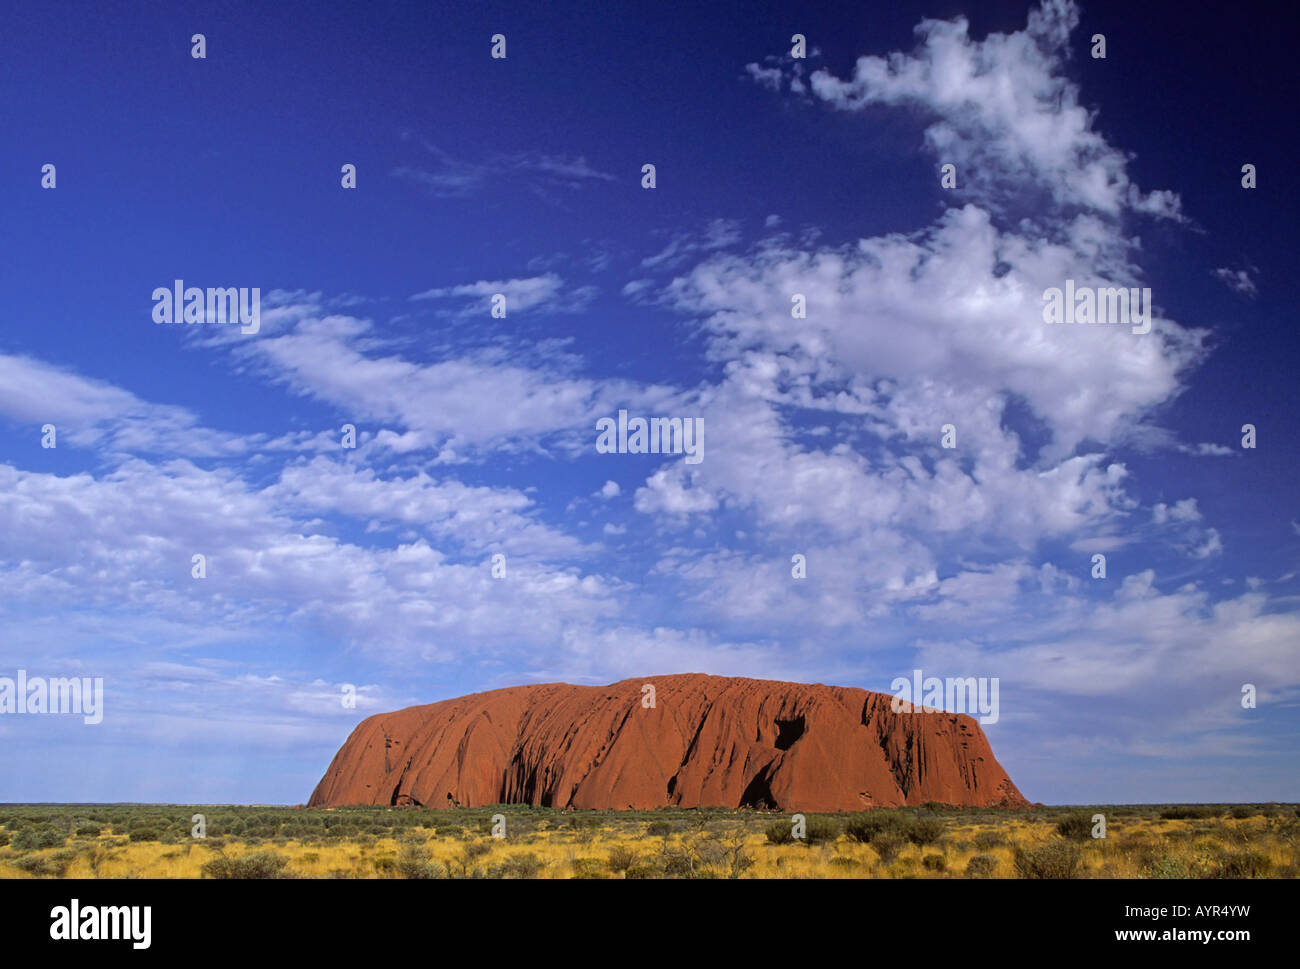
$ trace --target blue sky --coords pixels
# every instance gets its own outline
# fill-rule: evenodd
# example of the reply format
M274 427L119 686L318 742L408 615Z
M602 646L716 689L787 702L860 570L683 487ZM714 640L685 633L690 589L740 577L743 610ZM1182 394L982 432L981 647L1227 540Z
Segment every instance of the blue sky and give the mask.
M103 676L105 717L0 716L0 800L302 802L361 715L529 681L595 683L689 671L888 689L898 675L999 677L1000 721L985 727L999 759L1029 799L1053 803L1299 799L1300 643L1294 318L1293 58L1264 4L1192 21L1180 6L1054 3L820 5L731 3L675 8L628 4L145 4L132 11L27 3L0 14L0 215L0 622L0 675ZM1153 328L1045 326L1041 292L1066 281L1151 288ZM178 278L190 286L260 288L261 330L152 322L152 292ZM596 453L596 420L628 414L704 419L704 457ZM790 58L792 34L807 36L808 58ZM1107 36L1107 58L1089 57L1093 33ZM791 294L807 297L807 319L791 318ZM507 58L490 58L492 34L506 35ZM956 164L957 188L940 187L942 164ZM206 35L207 58L191 58L191 34ZM359 447L340 447L342 425L356 425ZM489 314L490 294L506 295L506 318ZM1258 188L1241 188L1244 163L1257 166ZM206 555L207 578L191 578L192 555ZM1242 684L1256 686L1258 707L1242 709ZM57 448L41 448L42 425L57 427ZM807 578L791 577L793 554L807 556Z

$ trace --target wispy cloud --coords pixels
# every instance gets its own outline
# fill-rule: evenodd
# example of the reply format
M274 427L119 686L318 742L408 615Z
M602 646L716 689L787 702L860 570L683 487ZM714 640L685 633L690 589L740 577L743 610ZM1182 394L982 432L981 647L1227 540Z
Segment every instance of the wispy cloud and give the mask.
M1256 296L1258 291L1255 279L1258 271L1252 267L1241 269L1231 269L1224 267L1214 269L1212 274L1236 293L1252 298Z
M536 151L494 155L481 161L471 161L458 158L435 145L423 140L423 146L432 158L433 164L405 165L393 169L392 175L420 184L438 197L462 197L470 195L495 180L518 179L536 190L559 186L576 189L589 182L615 182L618 178L591 165L584 156L554 155Z
M562 278L552 272L541 276L496 280L481 280L473 283L429 289L411 296L411 301L451 300L462 304L458 309L440 311L442 315L464 317L476 315L489 316L493 297L499 294L505 297L506 314L534 311L575 313L583 311L595 297L597 290L590 285L564 291Z

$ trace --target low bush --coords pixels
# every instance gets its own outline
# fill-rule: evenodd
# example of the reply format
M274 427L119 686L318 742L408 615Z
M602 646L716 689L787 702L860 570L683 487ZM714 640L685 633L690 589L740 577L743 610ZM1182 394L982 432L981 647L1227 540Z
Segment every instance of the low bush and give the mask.
M572 866L575 879L601 879L606 877L604 864L597 858L582 857L573 859Z
M638 856L636 852L624 846L616 846L610 852L607 862L609 869L614 872L625 872L637 862Z
M871 842L871 847L876 853L883 864L890 864L900 853L908 842L902 835L892 832L885 832L876 836Z
M1256 851L1223 851L1215 858L1213 867L1208 876L1212 878L1258 878L1267 876L1272 868L1272 861L1267 855Z
M904 818L894 813L886 811L872 811L851 816L845 825L844 832L849 839L861 843L870 843L879 834L889 831L896 831L903 827Z
M791 821L777 821L767 827L765 831L765 835L768 843L778 845L791 844L794 840Z
M407 843L400 851L393 865L393 870L403 878L425 880L442 878L446 872L441 866L431 861L429 849L422 844Z
M1160 812L1160 818L1167 820L1182 820L1212 817L1215 813L1213 808L1205 806L1189 805L1177 805L1164 808Z
M1089 814L1082 812L1074 812L1066 816L1057 822L1056 829L1061 836L1074 841L1090 841L1092 836L1093 823Z
M13 848L18 851L36 850L46 848L61 847L66 843L67 837L65 830L50 824L40 824L29 827L24 827L15 834L11 843Z
M841 831L840 825L830 818L819 816L806 817L804 842L809 845L833 843L839 838Z
M508 877L529 879L537 877L545 867L545 863L532 852L515 855L506 859L497 867L496 874L500 877Z
M931 818L916 818L908 825L905 831L905 835L910 842L919 845L928 845L938 841L945 831L945 825L939 819Z
M995 830L977 832L973 839L974 846L982 851L986 851L992 848L1005 844L1007 840L1004 834Z
M291 877L286 871L289 859L272 851L259 851L234 858L219 856L202 865L201 869L203 876L217 879L270 879Z
M1081 863L1082 851L1078 846L1063 839L1057 839L1035 848L1016 848L1014 858L1015 868L1021 877L1029 879L1064 879L1076 877Z
M970 859L965 870L966 877L973 878L991 877L997 869L998 863L994 856L986 854L977 854Z

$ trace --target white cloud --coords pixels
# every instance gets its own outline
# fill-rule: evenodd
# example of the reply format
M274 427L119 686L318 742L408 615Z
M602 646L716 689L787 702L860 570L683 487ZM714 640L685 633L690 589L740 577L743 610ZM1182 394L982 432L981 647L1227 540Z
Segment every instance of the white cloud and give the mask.
M859 110L871 104L916 106L936 118L926 131L927 144L938 159L958 165L960 182L987 192L1021 191L1027 179L1039 184L1061 205L1079 206L1115 216L1125 209L1176 219L1181 218L1179 198L1171 192L1142 193L1126 174L1127 155L1109 145L1094 126L1095 116L1079 103L1079 89L1061 72L1071 33L1079 22L1078 8L1069 0L1046 0L1030 13L1026 31L990 35L982 41L971 40L964 16L948 21L925 19L917 27L918 44L913 53L859 57L851 80L844 81L821 69L809 78L815 96L843 110Z
M1236 293L1252 298L1257 295L1257 287L1254 276L1257 272L1252 269L1241 269L1235 270L1224 267L1213 270L1212 274Z
M376 651L450 658L515 642L518 629L527 627L535 643L556 642L565 624L615 614L611 583L572 567L545 565L543 559L579 548L576 542L524 517L519 496L487 489L443 488L418 478L382 483L366 472L348 484L341 469L331 473L338 494L313 486L311 473L288 471L283 481L258 491L227 470L206 471L179 459L158 467L133 459L104 476L38 474L0 465L0 580L8 604L96 606L128 628L140 621L133 613L215 628L248 642L281 625L323 626L344 640ZM381 547L353 544L311 527L305 517L328 506L337 514L368 516L381 506L391 515L442 514L426 526L445 551L422 538ZM497 540L511 550L509 580L492 580L485 548ZM191 555L206 556L207 578L191 578ZM330 477L330 466L316 462L311 471ZM445 503L458 496L466 501L452 509ZM469 562L455 561L463 552L475 555Z
M1220 534L1217 529L1210 528L1203 542L1192 549L1191 554L1194 559L1205 559L1222 552L1223 546Z
M699 233L682 233L675 236L660 252L641 261L641 266L646 269L669 268L680 265L697 254L728 248L741 240L740 225L738 221L718 218L713 220ZM626 286L624 292L629 293Z
M1201 519L1201 515L1197 507L1197 501L1194 497L1175 502L1171 507L1162 502L1155 505L1152 511L1152 519L1155 524L1163 524L1167 522L1180 522L1197 521Z
M359 426L381 424L373 439L373 447L402 454L433 449L441 462L460 462L490 450L537 448L541 439L567 436L572 446L588 446L596 418L616 411L620 401L661 401L670 395L617 380L600 381L572 376L573 361L541 348L524 348L512 345L483 348L426 362L413 361L388 350L375 336L370 322L349 317L315 317L311 307L299 307L297 319L280 335L236 345L233 351L297 393L334 405L342 418Z
M465 197L495 182L515 180L537 189L556 185L574 190L591 181L616 182L617 177L592 166L582 155L571 157L535 152L499 154L477 162L461 159L426 141L421 141L423 147L433 159L434 167L430 168L423 164L398 166L390 173L395 177L416 183L438 197Z
M411 301L444 300L463 300L466 304L455 314L460 318L475 316L490 317L493 296L499 294L505 297L507 316L534 310L549 312L580 312L588 306L597 293L593 287L583 287L564 293L562 279L553 272L541 276L491 281L483 280L474 283L431 289L412 295Z
M237 456L266 445L266 435L242 436L203 427L194 413L183 407L148 402L106 381L86 377L34 358L0 353L0 415L14 422L29 425L35 442L43 425L54 424L57 443L69 443L79 447L96 448L116 454L148 453L195 457Z

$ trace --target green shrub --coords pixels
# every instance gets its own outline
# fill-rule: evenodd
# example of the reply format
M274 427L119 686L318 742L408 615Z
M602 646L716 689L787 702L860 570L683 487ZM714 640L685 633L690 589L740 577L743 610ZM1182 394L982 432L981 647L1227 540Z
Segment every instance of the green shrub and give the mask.
M974 846L982 851L986 851L990 849L1006 843L1006 838L1001 832L995 831L982 831L975 834L973 841Z
M1182 805L1174 805L1160 811L1160 818L1167 820L1182 820L1211 817L1215 813L1213 808L1204 806Z
M655 821L647 825L645 833L649 836L660 837L667 836L673 833L675 827L667 821Z
M490 841L467 843L463 845L460 857L451 859L447 866L447 877L476 879L484 877L485 873L481 867L476 866L472 863L491 851L492 845Z
M928 845L938 841L945 831L945 826L942 821L932 818L917 818L908 825L905 832L907 839L916 845Z
M845 825L845 834L851 840L861 843L869 843L879 834L898 831L904 826L905 818L892 812L881 810L852 815Z
M607 862L609 869L614 872L625 872L636 863L638 856L636 852L624 846L616 846L610 852Z
M7 831L0 831L0 847L2 847L10 844L11 838L11 834Z
M946 871L947 867L947 860L945 856L938 854L930 854L923 857L922 862L923 866L928 870L940 872Z
M1141 853L1141 866L1146 877L1157 879L1197 879L1208 877L1211 867L1209 862L1203 857L1185 857L1160 852L1156 846L1145 846Z
M80 854L79 848L66 848L52 852L46 858L47 866L56 877L63 877L67 870Z
M1209 875L1213 878L1258 878L1267 876L1272 868L1272 861L1267 855L1256 851L1224 851L1219 854Z
M809 845L828 843L833 843L838 839L841 833L841 828L833 819L820 816L806 817L805 826L805 836L803 840Z
M572 866L575 878L582 879L600 879L605 878L605 865L597 858L582 857L573 859Z
M777 821L767 827L765 831L765 835L768 843L778 845L791 844L794 840L792 829L792 823L787 821Z
M906 839L898 833L887 831L875 836L870 843L872 848L877 854L883 864L890 864L900 853L907 843Z
M1081 863L1082 853L1079 846L1059 838L1036 848L1016 848L1014 858L1015 868L1021 877L1029 879L1063 879L1075 877Z
M55 867L46 856L33 854L23 856L13 860L12 864L21 870L38 877L49 875L56 875ZM66 871L66 864L62 869ZM56 874L60 875L62 871Z
M156 829L148 828L132 828L129 833L129 840L132 842L150 842L159 840L160 834Z
M1074 812L1061 819L1056 826L1057 833L1068 839L1076 841L1086 841L1091 840L1093 824L1089 814L1081 812Z
M1257 813L1255 809L1247 805L1236 805L1231 808L1229 812L1230 816L1236 819L1243 819L1253 817Z
M271 879L293 877L285 871L289 859L272 851L259 851L236 858L220 856L204 864L201 869L204 876L216 879Z
M12 847L18 851L24 851L57 847L62 847L66 842L67 836L64 830L50 824L41 824L30 827L24 827L13 836Z
M500 877L509 877L530 879L538 876L546 864L533 853L529 852L519 854L505 859L498 867L498 873Z
M399 853L393 867L397 874L406 879L430 880L444 877L445 873L443 868L430 860L430 850L422 844L406 844Z
M971 858L967 865L965 872L966 877L971 878L992 877L998 866L997 860L993 855L983 854L977 854Z

